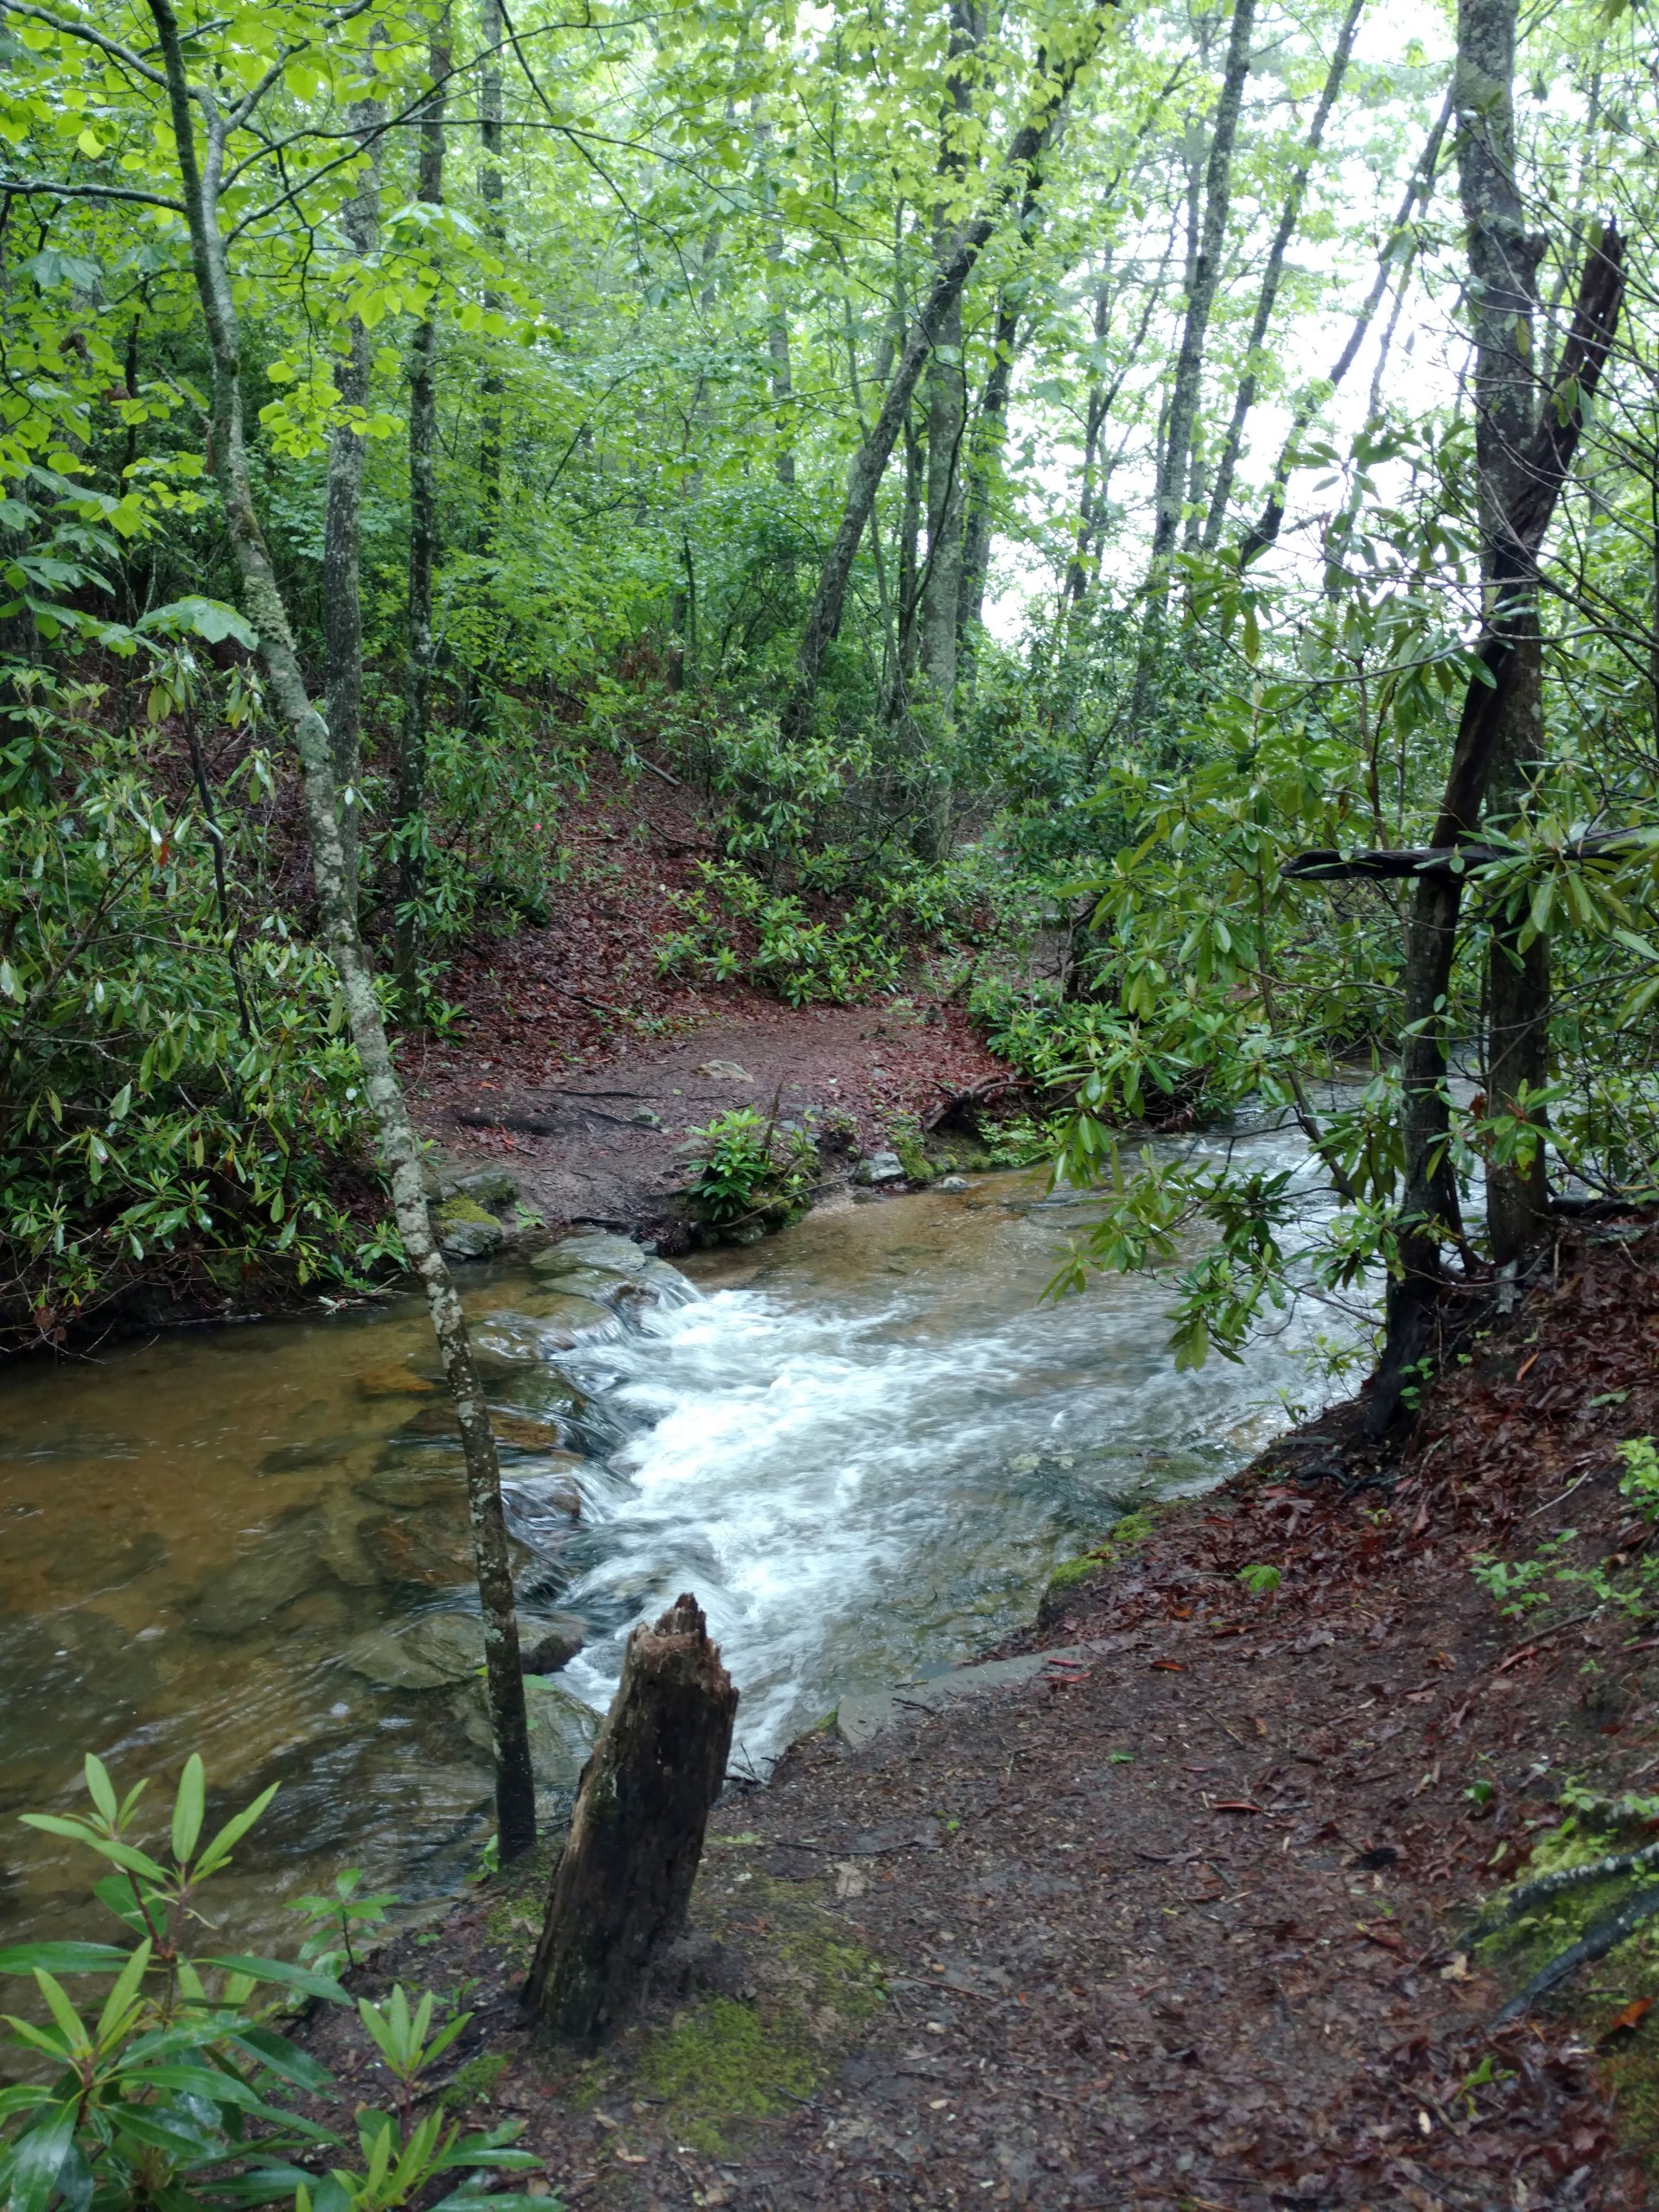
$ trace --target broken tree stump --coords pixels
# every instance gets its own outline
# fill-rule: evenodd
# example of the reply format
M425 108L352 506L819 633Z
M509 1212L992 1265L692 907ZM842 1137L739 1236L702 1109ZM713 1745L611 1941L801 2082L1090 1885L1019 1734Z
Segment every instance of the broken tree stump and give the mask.
M551 1881L543 1923L525 1994L525 2004L558 2037L591 2049L619 2024L633 2002L653 1954L683 1929L710 1810L723 1780L739 1698L693 1595L683 1593L652 1629L641 1624L629 1636L620 1682L580 1785L568 1840Z

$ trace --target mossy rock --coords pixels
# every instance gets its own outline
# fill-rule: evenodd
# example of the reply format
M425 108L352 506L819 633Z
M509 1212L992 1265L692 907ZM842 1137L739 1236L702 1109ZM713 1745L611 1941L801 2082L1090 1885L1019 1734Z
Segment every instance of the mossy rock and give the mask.
M432 1210L433 1230L447 1258L466 1261L485 1257L498 1249L505 1240L507 1233L503 1224L474 1199L459 1192Z

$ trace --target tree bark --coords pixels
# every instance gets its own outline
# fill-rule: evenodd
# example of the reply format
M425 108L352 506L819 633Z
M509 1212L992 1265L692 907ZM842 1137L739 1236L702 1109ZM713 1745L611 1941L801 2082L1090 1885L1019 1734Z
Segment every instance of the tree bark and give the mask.
M535 1840L534 1791L506 1535L494 1441L461 1305L432 1233L423 1188L420 1149L391 1055L369 963L347 888L327 728L307 691L278 585L255 510L245 439L237 317L217 208L227 129L213 92L189 85L173 0L148 0L162 59L190 236L194 273L212 359L213 459L245 612L257 632L272 703L300 757L315 883L324 937L334 963L409 1266L422 1281L461 1430L485 1635L488 1706L495 1751L499 1843L504 1860L522 1853ZM205 159L198 160L194 103L205 118Z
M503 134L503 85L499 55L505 31L500 0L480 0L480 35L483 48L480 81L480 131L482 156L478 188L484 205L484 232L498 253L504 248L505 227L502 213L503 179L500 163ZM493 548L499 519L503 445L502 380L492 359L482 380L483 407L480 439L480 546L486 553ZM499 307L499 295L486 287L482 302L487 313ZM493 351L494 341L486 334L484 343Z
M410 346L409 411L410 526L405 690L396 779L397 895L394 944L395 971L408 1005L417 984L422 944L419 909L424 890L425 809L430 714L435 658L432 620L433 579L438 542L436 389L437 325L429 312L416 327ZM429 57L433 89L421 115L416 200L430 207L442 204L445 90L452 60L446 32L433 41Z
M1510 504L1481 502L1491 519L1490 612L1478 652L1482 672L1466 690L1445 792L1431 842L1434 849L1461 844L1475 831L1505 719L1505 702L1531 628L1538 552L1575 455L1585 410L1592 401L1616 333L1624 284L1623 240L1611 223L1586 247L1573 322L1554 385L1535 413L1534 432L1522 452L1503 459ZM1428 1346L1441 1281L1440 1240L1459 1227L1459 1198L1449 1155L1446 1004L1452 980L1462 877L1438 872L1419 877L1408 928L1403 988L1402 1066L1404 1185L1383 1350L1371 1388L1366 1425L1374 1436L1390 1427L1410 1371ZM1502 241L1476 244L1471 220L1471 262L1492 251L1498 275L1510 265ZM1512 12L1516 0L1465 0L1465 8L1506 7Z
M1208 328L1219 281L1230 210L1232 152L1249 63L1255 0L1235 0L1222 86L1217 103L1205 174L1203 215L1187 287L1186 304L1155 489L1154 524L1145 608L1131 699L1130 728L1138 731L1145 718L1154 664L1161 649L1168 572L1178 535L1197 418Z
M992 341L993 353L971 443L964 507L962 556L957 617L958 673L969 696L973 687L993 531L994 496L1000 471L1018 337L1018 309L1006 292L1000 302Z
M1289 182L1280 220L1269 249L1230 421L1218 461L1203 536L1204 550L1212 551L1219 541L1242 446L1246 420L1255 399L1258 381L1256 365L1276 302L1286 253L1297 228L1307 184L1347 69L1364 0L1350 0L1322 90Z
M524 1995L525 2003L556 2036L590 2050L617 2027L634 2003L652 1956L684 1927L709 1815L723 1780L739 1698L694 1597L687 1592L650 1630L641 1624L629 1637L620 1685L581 1783L569 1837L550 1885L540 1938Z
M1542 1090L1549 1077L1550 960L1548 938L1540 932L1523 948L1520 941L1528 911L1523 899L1516 914L1495 914L1488 953L1486 1093L1492 1113L1522 1112L1523 1094ZM1494 748L1492 810L1502 827L1501 810L1524 814L1544 762L1541 649L1535 599L1527 629L1515 638L1515 664ZM1528 1103L1525 1116L1540 1132L1530 1162L1487 1166L1486 1218L1491 1258L1503 1266L1536 1240L1548 1217L1550 1198L1544 1139L1546 1109Z
M347 352L336 380L341 404L352 414L332 434L327 467L323 563L326 705L349 898L358 902L360 813L362 629L360 589L360 513L366 442L361 425L370 389L370 343L360 318L353 315L348 325ZM341 226L359 260L373 253L378 235L380 141L385 105L375 99L352 103L346 120L365 151L367 165L341 215Z
M1444 136L1453 110L1456 87L1454 82L1406 188L1368 296L1357 315L1345 343L1323 385L1309 385L1298 401L1291 425L1278 455L1261 517L1245 533L1239 545L1238 563L1241 570L1274 543L1283 522L1287 486L1302 438L1319 408L1339 387L1359 352L1395 270L1397 249L1420 200L1426 201L1433 184Z
M875 422L851 461L841 524L824 562L799 644L796 679L779 721L784 738L798 741L808 732L823 658L839 626L852 564L888 459L906 419L917 384L946 317L1030 167L1049 145L1060 122L1070 92L1096 50L1116 0L1095 0L1075 51L1051 76L1044 67L1042 89L1033 113L1010 143L1001 178L985 212L963 226L958 244L906 334Z

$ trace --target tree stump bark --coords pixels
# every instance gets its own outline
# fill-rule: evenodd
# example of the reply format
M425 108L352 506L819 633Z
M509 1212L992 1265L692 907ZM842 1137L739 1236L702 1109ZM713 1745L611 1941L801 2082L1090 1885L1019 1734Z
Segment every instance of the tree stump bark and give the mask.
M579 1789L568 1841L553 1878L524 2003L559 2037L591 2049L617 2025L631 2006L652 1954L683 1928L709 1814L724 1775L739 1699L694 1597L687 1592L652 1628L636 1627L628 1641L620 1683Z

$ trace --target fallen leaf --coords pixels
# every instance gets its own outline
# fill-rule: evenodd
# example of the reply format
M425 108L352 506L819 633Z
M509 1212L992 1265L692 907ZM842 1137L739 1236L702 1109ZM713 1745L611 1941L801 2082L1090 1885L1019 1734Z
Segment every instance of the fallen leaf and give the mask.
M1454 1953L1447 1964L1440 1969L1440 1979L1446 1981L1466 1981L1471 1978L1467 1954L1460 1951Z
M1148 1663L1152 1670L1174 1671L1186 1671L1186 1668L1183 1663L1166 1659L1154 1659Z
M1267 1808L1249 1801L1217 1801L1211 1809L1217 1811L1229 1811L1265 1815Z
M1639 2026L1653 2006L1656 1999L1647 1997L1635 1999L1624 2006L1613 2018L1604 2031L1601 2039L1605 2042L1619 2034L1633 2031Z

